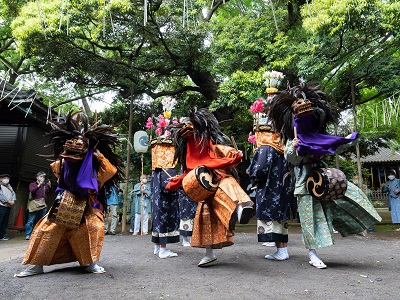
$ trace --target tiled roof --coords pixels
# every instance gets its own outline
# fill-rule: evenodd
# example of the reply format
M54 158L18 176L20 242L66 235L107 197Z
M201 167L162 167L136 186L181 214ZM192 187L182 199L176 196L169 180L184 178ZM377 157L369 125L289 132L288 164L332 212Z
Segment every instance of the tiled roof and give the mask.
M398 151L393 150L389 148L383 148L373 155L368 155L370 156L363 157L360 159L362 163L370 163L381 162L379 163L386 162L400 162L400 152Z

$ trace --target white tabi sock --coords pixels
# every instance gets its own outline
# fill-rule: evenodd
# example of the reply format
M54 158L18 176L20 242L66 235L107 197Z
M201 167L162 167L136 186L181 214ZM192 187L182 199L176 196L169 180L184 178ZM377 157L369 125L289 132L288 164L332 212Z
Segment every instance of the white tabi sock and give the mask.
M205 257L211 258L216 256L215 255L212 248L206 248L206 253Z

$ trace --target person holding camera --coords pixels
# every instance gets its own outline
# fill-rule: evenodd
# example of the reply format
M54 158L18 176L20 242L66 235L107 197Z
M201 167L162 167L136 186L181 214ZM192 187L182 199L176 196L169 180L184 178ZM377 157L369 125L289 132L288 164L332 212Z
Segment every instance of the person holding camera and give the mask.
M39 220L44 217L47 211L47 201L51 186L50 180L45 181L46 173L42 171L39 171L36 176L36 181L29 184L30 195L27 206L28 212L28 219L26 224L25 233L25 240L29 240L34 227Z

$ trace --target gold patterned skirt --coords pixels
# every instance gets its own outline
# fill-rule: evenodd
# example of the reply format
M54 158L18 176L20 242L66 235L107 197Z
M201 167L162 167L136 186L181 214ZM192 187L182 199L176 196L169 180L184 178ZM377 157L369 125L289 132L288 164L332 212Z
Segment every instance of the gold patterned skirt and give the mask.
M221 180L218 188L215 194L204 201L198 203L196 214L194 221L191 244L192 247L210 247L216 249L218 249L229 246L234 244L233 240L234 232L234 225L237 219L236 216L236 208L238 204L242 204L244 206L251 206L253 202L233 177L227 176Z
M84 222L78 228L72 229L51 222L47 219L47 215L40 220L35 227L31 236L22 264L43 265L49 265L73 262L78 261L81 266L91 263L99 261L104 239L104 219L102 211L92 207L89 203L83 216Z

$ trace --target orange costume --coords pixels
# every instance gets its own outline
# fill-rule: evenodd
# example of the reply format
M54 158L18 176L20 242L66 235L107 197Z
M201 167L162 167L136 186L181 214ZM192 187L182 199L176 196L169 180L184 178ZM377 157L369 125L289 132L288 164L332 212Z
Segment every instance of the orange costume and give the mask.
M81 266L99 261L104 239L104 222L103 209L96 199L97 195L95 190L88 190L86 205L82 221L78 228L73 229L69 229L65 226L54 223L48 220L49 213L37 223L31 236L25 256L23 260L22 264L42 265L51 265L78 261ZM117 173L116 167L110 163L108 159L101 154L96 157L99 164L99 169L97 172L97 178L99 189L103 186L103 184ZM56 177L59 179L60 161L56 161L50 165ZM96 209L96 202L100 207Z
M193 199L199 202L195 215L192 237L191 246L198 247L204 247L208 246L214 249L219 249L233 244L233 235L234 225L236 221L236 211L237 205L252 206L252 201L234 178L226 169L234 167L241 162L242 155L240 151L226 145L214 144L209 139L203 149L200 144L196 142L194 135L185 137L187 141L186 149L186 168L184 173L178 177L172 178L166 188L173 190L181 187L183 181L183 188L186 192L190 187L190 183L184 180L188 173L199 166L204 166L214 171L217 175L219 183L216 192L205 199Z

